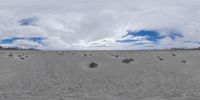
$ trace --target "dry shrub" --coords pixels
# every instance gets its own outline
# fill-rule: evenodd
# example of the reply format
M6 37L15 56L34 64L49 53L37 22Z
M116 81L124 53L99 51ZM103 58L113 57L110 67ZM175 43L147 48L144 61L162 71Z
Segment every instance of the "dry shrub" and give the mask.
M97 68L98 66L98 64L94 62L92 62L89 64L89 68Z

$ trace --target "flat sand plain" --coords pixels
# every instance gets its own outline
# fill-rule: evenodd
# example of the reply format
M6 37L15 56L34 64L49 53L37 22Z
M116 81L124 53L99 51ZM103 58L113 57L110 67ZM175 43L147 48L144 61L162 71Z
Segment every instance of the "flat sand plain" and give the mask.
M0 100L200 100L200 51L196 50L192 50L146 51L53 51L15 50L11 51L0 51Z

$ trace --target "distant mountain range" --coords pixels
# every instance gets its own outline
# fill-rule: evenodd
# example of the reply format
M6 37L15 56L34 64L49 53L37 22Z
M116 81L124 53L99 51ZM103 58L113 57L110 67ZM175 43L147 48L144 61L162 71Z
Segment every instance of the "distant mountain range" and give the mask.
M200 47L196 48L173 48L170 50L200 50Z
M31 48L26 48L28 49L23 48L13 47L6 47L0 46L0 50L37 50L39 49Z
M6 47L0 46L0 50L38 50L40 49L30 48L26 48L12 47ZM200 47L196 48L178 48L164 49L160 49L161 50L200 50ZM159 50L159 49L155 49L155 50ZM151 50L152 50L152 49L151 48Z

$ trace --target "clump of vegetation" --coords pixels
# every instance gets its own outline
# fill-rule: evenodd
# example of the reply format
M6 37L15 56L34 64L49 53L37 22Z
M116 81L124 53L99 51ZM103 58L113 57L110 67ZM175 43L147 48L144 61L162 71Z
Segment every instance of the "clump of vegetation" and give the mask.
M87 56L87 54L82 54L85 56Z
M11 54L8 55L9 57L13 57L13 55Z
M164 59L159 56L156 57L161 61L164 61Z
M130 63L129 59L125 59L121 61L124 63Z
M89 68L97 68L98 66L98 64L94 62L92 62L89 64Z
M20 58L21 60L25 60L25 58L21 57Z
M131 58L131 59L128 60L132 62L135 60Z
M172 53L172 56L176 56L176 54Z
M23 56L19 54L19 55L17 55L21 60L25 60L25 58L24 57L26 57L26 56ZM28 56L27 57L28 57Z
M180 61L183 63L187 63L187 61L185 60Z
M121 61L124 63L129 63L134 61L134 59L125 59Z
M120 56L118 55L110 55L117 58Z
M120 57L118 56L120 55L115 55L116 58Z
M21 57L21 55L18 55L18 57Z

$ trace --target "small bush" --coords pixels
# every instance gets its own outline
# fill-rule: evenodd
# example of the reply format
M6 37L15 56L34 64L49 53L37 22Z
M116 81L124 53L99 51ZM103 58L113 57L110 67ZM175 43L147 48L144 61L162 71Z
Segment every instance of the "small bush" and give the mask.
M130 60L129 59L125 59L121 61L124 63L130 63Z
M120 56L118 55L110 55L117 58Z
M97 68L98 66L98 64L94 62L92 62L89 64L89 68Z
M20 58L21 60L25 60L25 58L21 57Z
M161 61L164 61L164 59L159 56L156 57Z
M8 55L9 57L13 57L13 55L11 54Z
M185 60L180 61L183 63L187 63L187 61Z
M129 63L134 61L134 59L125 59L121 61L124 63Z
M176 54L172 53L172 56L176 56Z
M133 62L135 60L133 59L129 59L130 62Z

